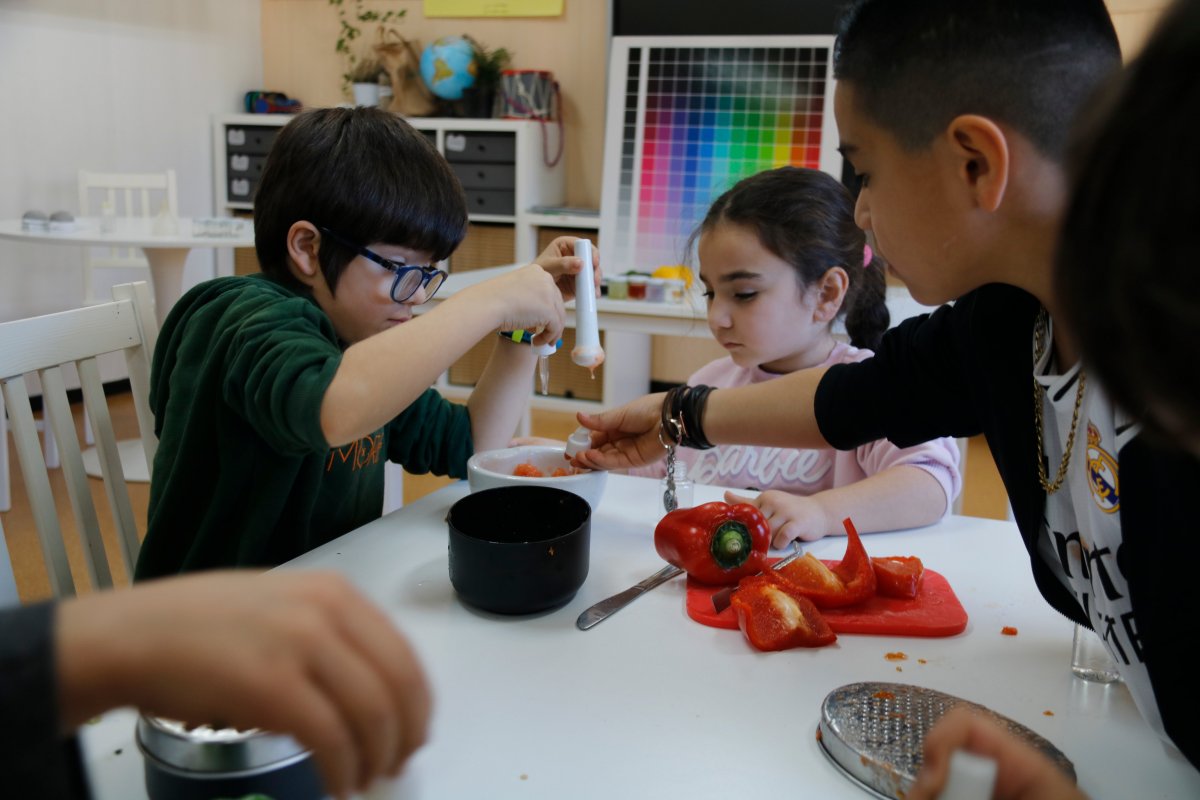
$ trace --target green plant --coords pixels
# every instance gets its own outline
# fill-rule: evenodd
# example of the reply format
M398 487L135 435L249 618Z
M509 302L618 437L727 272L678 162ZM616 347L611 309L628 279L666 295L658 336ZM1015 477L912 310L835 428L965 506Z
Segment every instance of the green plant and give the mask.
M504 47L492 49L471 37L467 36L475 52L476 78L476 85L481 89L495 88L500 84L501 74L509 65L512 59L512 53Z
M355 53L354 42L361 37L364 25L377 24L382 28L389 21L401 19L406 13L405 9L380 11L366 7L365 0L328 0L329 5L336 8L339 22L339 28L334 50L345 57L347 69L343 76L343 92L348 93L350 84L369 71L371 75L366 81L374 82L382 68L374 58L361 58ZM360 65L364 62L374 65L361 72Z
M379 76L385 72L382 62L372 57L370 58L365 57L359 59L343 77L350 83L375 83L379 80Z

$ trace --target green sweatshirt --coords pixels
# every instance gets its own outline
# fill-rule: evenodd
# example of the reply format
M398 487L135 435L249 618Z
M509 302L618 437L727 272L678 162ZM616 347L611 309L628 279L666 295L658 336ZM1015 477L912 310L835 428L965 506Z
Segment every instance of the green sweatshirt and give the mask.
M194 287L176 303L163 325L153 357L150 402L159 441L150 494L148 528L134 575L139 580L175 573L230 566L275 566L381 516L384 458L402 464L408 471L464 477L472 443L467 408L449 402L430 388L385 428L346 446L330 448L321 430L319 416L322 398L340 363L343 349L327 316L314 301L264 277L219 278Z

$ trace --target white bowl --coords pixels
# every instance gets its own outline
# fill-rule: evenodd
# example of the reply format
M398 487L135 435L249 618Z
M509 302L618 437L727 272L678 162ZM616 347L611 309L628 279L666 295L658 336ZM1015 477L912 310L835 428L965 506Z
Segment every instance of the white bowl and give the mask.
M578 474L551 478L554 469L569 468L564 458L564 446L525 445L476 453L469 459L467 467L469 484L472 492L503 486L540 485L561 488L581 496L595 510L603 493L608 473L604 471L584 471ZM519 464L529 463L539 469L546 477L523 477L512 474Z

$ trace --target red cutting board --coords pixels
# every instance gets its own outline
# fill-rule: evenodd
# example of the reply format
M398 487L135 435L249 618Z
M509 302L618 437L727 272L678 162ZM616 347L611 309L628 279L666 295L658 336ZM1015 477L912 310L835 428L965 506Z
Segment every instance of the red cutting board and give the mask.
M831 629L837 634L874 634L898 636L941 637L956 635L964 630L968 619L966 612L944 576L926 568L918 595L912 599L900 599L875 596L865 602L845 608L820 610ZM731 606L718 614L712 605L712 595L723 588L695 582L689 577L687 581L686 606L688 616L699 623L717 628L738 629L736 613ZM825 561L830 567L840 562Z

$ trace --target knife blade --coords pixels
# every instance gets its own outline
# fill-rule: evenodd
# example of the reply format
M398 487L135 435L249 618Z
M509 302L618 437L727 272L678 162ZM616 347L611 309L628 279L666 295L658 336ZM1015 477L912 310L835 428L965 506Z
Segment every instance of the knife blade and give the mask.
M638 597L670 579L682 574L683 570L672 565L668 565L657 572L626 590L601 601L590 607L580 614L576 623L578 630L588 630L618 610L627 605Z
M730 606L732 593L738 587L734 585L725 588L713 594L712 599L715 612L720 613ZM792 541L793 552L772 565L769 569L778 570L803 555L803 551L798 539Z

